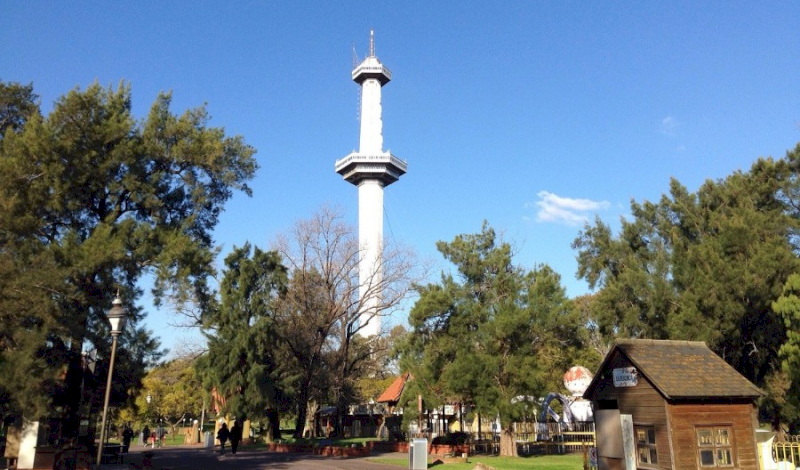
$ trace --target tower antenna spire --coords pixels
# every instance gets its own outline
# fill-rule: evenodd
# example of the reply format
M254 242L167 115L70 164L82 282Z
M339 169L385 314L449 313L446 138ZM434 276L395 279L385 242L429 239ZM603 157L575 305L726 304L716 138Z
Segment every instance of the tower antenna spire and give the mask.
M374 30L370 30L370 48L369 53L370 57L375 57L374 38Z

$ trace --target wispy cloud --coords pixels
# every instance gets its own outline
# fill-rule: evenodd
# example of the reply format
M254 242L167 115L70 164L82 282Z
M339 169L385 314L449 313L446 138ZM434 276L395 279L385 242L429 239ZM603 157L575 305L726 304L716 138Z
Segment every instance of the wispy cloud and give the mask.
M675 136L679 125L679 123L675 118L671 116L666 116L668 117L663 118L660 125L660 132L665 135L670 136Z
M541 191L537 193L538 201L526 204L527 207L536 206L536 220L540 222L548 222L561 223L569 225L580 225L589 220L589 216L595 212L608 209L611 204L607 201L593 201L588 199L572 198L562 197L547 191Z

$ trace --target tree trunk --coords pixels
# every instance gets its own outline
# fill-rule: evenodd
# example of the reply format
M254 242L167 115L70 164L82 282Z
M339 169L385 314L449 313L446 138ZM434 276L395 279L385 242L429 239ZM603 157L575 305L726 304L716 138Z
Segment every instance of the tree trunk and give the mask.
M303 437L307 419L308 398L309 394L309 387L310 379L304 385L300 387L299 393L296 402L296 408L297 414L295 422L295 429L293 435L294 438L298 439Z
M70 441L77 441L80 429L81 415L81 407L86 395L93 397L93 393L86 389L87 368L84 363L83 352L83 345L87 330L88 314L81 308L75 311L75 324L80 328L72 338L69 350L68 366L65 381L65 397L63 421L61 431L61 438ZM93 288L94 280L90 275L79 279L72 279L76 285L81 286L83 291L97 293ZM92 400L89 400L88 409L88 415L92 413ZM105 385L104 377L100 382Z
M317 431L316 427L315 422L316 413L318 409L318 405L315 400L311 400L308 404L305 421L305 425L303 430L302 437L314 438L317 437Z
M517 457L518 455L516 442L515 435L513 428L505 428L501 430L500 437L500 455L508 457Z
M267 419L268 421L265 439L267 443L270 443L277 439L281 439L280 423L278 411L274 409L269 409L271 410L267 410Z
M341 438L349 437L345 435L345 419L348 414L349 407L346 398L343 396L339 396L337 400L334 434Z
M70 347L69 360L65 382L66 393L65 412L62 428L62 438L68 441L72 441L78 437L80 423L80 412L83 399L82 395L86 393L80 383L85 383L86 370L84 370L81 350L83 338L81 337L79 341L74 341Z

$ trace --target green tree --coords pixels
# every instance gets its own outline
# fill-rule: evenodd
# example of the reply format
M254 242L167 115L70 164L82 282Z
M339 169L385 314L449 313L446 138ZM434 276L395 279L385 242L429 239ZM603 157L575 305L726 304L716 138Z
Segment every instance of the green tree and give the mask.
M0 373L6 378L0 385L0 417L17 414L20 409L43 410L48 407L51 397L58 392L61 380L57 365L63 358L53 359L47 355L47 336L53 331L67 332L51 313L57 306L51 292L58 292L65 273L45 248L45 244L36 238L36 233L44 223L33 214L27 213L21 203L26 183L9 168L4 159L0 159L0 260L0 328ZM29 119L38 116L37 97L30 86L0 82L0 147L6 132L19 133ZM34 178L35 173L31 172L29 178Z
M23 128L25 123L32 117L39 114L38 97L33 91L33 84L23 85L16 83L5 83L0 80L0 141L8 129L17 132Z
M784 285L782 294L772 305L773 310L783 319L787 332L786 340L779 350L782 369L779 379L775 379L767 384L767 389L776 391L771 394L779 397L771 413L774 428L778 428L780 418L785 418L784 421L792 422L796 424L800 410L800 397L795 393L789 393L800 388L800 274L791 274Z
M196 358L180 357L159 365L149 370L142 380L142 387L137 392L132 403L127 407L122 409L117 420L118 425L129 423L136 429L141 429L146 425L151 428L162 424L169 427L172 434L176 435L176 427L180 425L185 418L189 419L189 423L195 419L199 420L208 400L195 366ZM147 401L149 395L151 400Z
M116 402L131 400L127 392L137 385L147 365L159 358L159 346L137 325L143 314L136 302L141 292L136 283L148 272L154 275L157 302L167 290L188 292L205 303L211 298L206 279L213 271L214 250L211 234L223 205L236 189L249 193L246 183L257 169L252 150L240 137L226 137L222 129L207 126L209 118L203 108L190 110L179 117L170 113L170 95L160 94L146 119L138 121L131 115L131 94L129 85L106 89L96 84L84 90L75 89L59 99L46 117L28 106L36 100L30 88L22 87L23 105L0 107L19 117L8 124L0 145L0 266L4 284L0 299L0 317L3 337L0 341L0 369L29 372L15 375L16 381L1 394L9 411L37 416L56 414L56 410L64 410L67 437L76 430L83 378L81 349L97 349L101 358L109 357L110 339L105 313L118 289L132 317L121 339L112 399Z
M225 399L225 412L239 418L246 417L252 419L268 418L274 437L280 438L279 412L286 411L291 398L293 377L289 374L284 361L276 359L280 352L274 319L275 300L285 291L287 280L286 270L276 252L266 252L247 244L240 248L236 248L224 259L226 267L220 289L220 306L207 316L204 326L208 340L208 353L200 358L198 366L203 376L205 388L215 388Z
M404 395L410 403L421 393L430 408L446 401L473 402L477 411L485 416L498 416L501 424L501 455L517 455L513 423L524 415L531 402L544 395L561 376L552 370L562 371L571 366L577 351L582 349L579 316L566 296L558 275L545 265L529 271L513 264L511 245L499 240L492 229L485 223L480 234L459 235L451 243L437 242L437 249L457 268L458 278L443 273L441 283L419 286L419 299L410 313L411 332L401 363L415 376Z
M799 268L793 240L798 223L788 198L796 184L795 164L799 154L797 148L783 160L759 159L748 172L737 172L720 181L707 181L693 194L674 179L669 192L656 203L631 203L631 220L622 220L619 235L613 235L609 226L598 220L591 226L587 225L572 246L579 250L579 277L587 280L592 288L598 288L593 307L600 332L608 339L615 336L666 339L702 340L742 374L759 386L765 386L779 369L778 352L786 338L786 328L772 307L789 275Z

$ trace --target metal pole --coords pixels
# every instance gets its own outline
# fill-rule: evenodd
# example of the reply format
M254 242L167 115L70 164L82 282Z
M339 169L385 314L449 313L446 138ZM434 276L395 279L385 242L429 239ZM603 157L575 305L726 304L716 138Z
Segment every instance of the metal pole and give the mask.
M422 415L422 397L420 393L418 396L418 437L423 437L423 433L422 428L423 430Z
M96 464L98 468L101 464L104 440L105 436L107 416L110 394L112 378L116 352L118 334L112 334L112 346L110 362L104 401L103 418L101 426L100 440L97 451Z
M198 431L199 433L200 442L204 444L203 437L204 422L205 416L205 397L203 397L202 400L202 409L201 414L200 427Z

